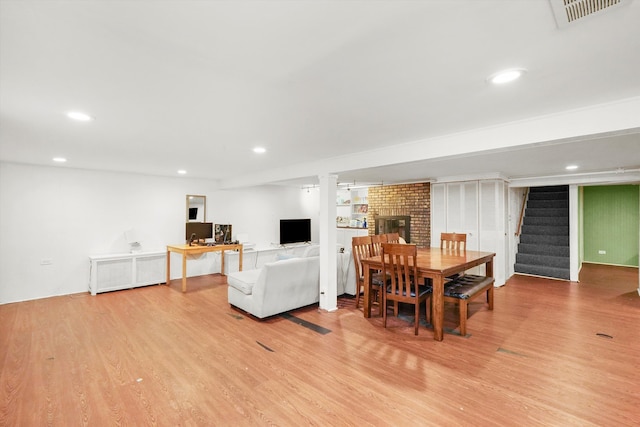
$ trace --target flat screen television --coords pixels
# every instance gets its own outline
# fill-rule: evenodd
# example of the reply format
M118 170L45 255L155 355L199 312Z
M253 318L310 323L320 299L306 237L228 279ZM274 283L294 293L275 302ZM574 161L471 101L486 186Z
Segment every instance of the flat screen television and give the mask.
M291 243L310 242L311 240L311 220L307 218L308 219L280 219L280 244L282 245Z
M186 227L185 240L190 241L192 234L195 234L194 240L205 239L209 239L213 237L213 223L187 222Z

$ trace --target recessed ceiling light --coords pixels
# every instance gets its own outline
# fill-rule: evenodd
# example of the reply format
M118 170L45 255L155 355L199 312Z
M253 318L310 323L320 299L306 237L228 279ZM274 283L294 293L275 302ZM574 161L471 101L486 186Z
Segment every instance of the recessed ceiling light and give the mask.
M253 147L253 152L259 154L265 153L266 151L267 150L263 147L255 147L254 149Z
M578 166L576 165L569 165L564 169L569 170L574 170L578 169Z
M502 84L510 82L515 80L521 77L527 71L524 69L511 69L507 70L504 70L496 73L488 77L488 81L494 84Z
M183 175L187 173L187 171L185 170L178 170L177 173Z
M76 111L72 111L67 113L68 117L74 120L81 121L90 121L94 119L89 115L85 113Z
M60 157L54 157L52 160L55 162L62 163L66 162L67 160L66 158Z

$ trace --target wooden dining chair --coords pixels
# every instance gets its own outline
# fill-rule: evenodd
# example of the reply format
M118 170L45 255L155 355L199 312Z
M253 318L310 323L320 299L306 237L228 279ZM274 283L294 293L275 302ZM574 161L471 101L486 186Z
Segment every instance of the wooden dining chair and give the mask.
M425 317L428 319L430 297L432 291L427 287L419 282L417 272L417 246L414 244L382 243L382 257L383 273L390 278L390 284L384 287L382 304L383 310L383 325L386 329L387 313L386 306L388 301L394 301L394 316L398 316L398 303L405 303L414 305L414 334L418 335L420 316L420 306L424 301L425 305Z
M467 237L466 233L441 233L441 239L440 248L445 249L457 251L462 251L466 250L466 241Z
M361 260L372 256L371 247L372 249L372 240L370 236L359 236L352 238L352 251L355 270L356 282L356 308L359 308L360 296L364 289L364 272ZM370 303L376 301L381 307L382 299L381 290L383 281L382 280L382 276L378 273L372 275L372 291L370 296L371 300Z
M399 233L386 233L388 243L402 243L400 239Z
M371 242L372 256L376 256L381 254L381 245L382 243L386 243L388 242L387 238L387 234L379 234L377 235L372 235L371 238Z

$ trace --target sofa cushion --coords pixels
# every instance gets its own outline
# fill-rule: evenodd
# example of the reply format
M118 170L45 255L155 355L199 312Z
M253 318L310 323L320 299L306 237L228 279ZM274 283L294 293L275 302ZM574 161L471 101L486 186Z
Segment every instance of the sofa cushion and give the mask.
M295 255L291 254L282 253L278 253L277 255L276 253L276 261L288 260L289 259L297 258Z
M231 273L227 277L227 282L229 286L231 286L246 295L251 295L252 293L253 287L257 281L261 271L261 269L252 269L254 270L249 270Z

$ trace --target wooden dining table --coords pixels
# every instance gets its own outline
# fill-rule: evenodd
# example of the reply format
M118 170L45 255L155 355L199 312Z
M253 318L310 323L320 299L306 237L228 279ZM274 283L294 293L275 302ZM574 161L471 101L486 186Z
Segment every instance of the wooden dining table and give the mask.
M418 248L417 253L417 270L419 279L427 278L431 279L433 288L432 300L432 320L435 340L443 341L444 305L444 286L445 278L454 274L463 272L476 266L485 265L485 276L493 277L493 260L496 253L465 250L458 251L436 248ZM372 271L382 270L382 262L381 255L362 259L364 278L364 316L368 318L371 314L371 303L370 299Z

